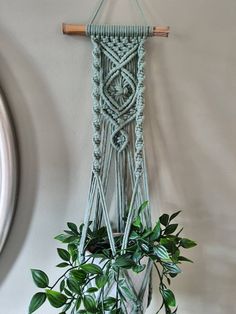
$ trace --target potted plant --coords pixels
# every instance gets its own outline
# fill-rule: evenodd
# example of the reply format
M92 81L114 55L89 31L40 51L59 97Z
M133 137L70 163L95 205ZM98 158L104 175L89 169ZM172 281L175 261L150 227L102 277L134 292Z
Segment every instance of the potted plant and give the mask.
M182 249L188 249L193 247L197 244L189 239L181 237L182 228L178 231L178 224L173 221L180 214L180 210L171 215L163 214L153 228L144 227L142 221L142 211L146 208L147 202L140 206L137 216L133 220L127 248L124 252L121 248L123 234L114 234L117 255L113 255L108 241L107 230L105 226L96 230L92 230L92 220L87 233L83 263L78 260L78 249L83 228L83 223L78 227L72 222L67 223L68 229L54 238L67 247L57 249L58 254L62 261L56 266L64 270L61 275L54 283L50 283L47 274L41 270L31 269L33 279L37 287L43 289L32 297L29 307L29 314L33 313L47 300L53 308L60 308L60 314L105 313L115 314L132 313L144 313L127 278L131 275L133 276L142 274L146 268L151 265L157 272L159 280L159 289L162 302L157 314L164 308L166 314L172 314L177 313L176 301L174 293L169 287L172 279L182 272L179 266L182 262L193 262L182 255ZM130 299L135 307L129 308L128 303Z

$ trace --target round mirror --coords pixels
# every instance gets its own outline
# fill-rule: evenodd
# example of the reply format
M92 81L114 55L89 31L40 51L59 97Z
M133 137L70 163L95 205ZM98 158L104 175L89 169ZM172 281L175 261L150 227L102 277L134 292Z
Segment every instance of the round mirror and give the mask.
M15 138L14 129L5 98L1 89L0 90L0 252L1 252L6 241L7 236L9 232L14 212L17 190L18 174L18 170L16 142Z

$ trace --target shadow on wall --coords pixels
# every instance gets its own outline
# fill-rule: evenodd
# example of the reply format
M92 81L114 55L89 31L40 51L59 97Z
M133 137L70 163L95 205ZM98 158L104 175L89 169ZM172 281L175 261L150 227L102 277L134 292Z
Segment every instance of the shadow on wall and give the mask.
M20 162L20 174L18 198L15 211L15 216L4 248L0 256L0 285L2 285L23 247L32 219L38 187L39 175L38 150L36 138L35 126L33 122L31 111L33 106L39 121L43 123L49 123L53 126L52 130L60 141L60 145L64 161L64 165L68 163L66 144L59 119L55 110L55 105L47 87L40 76L39 71L33 63L31 56L26 53L22 48L20 43L17 38L10 34L0 24L0 32L2 51L0 51L0 82L7 99L10 110L12 114L16 132L19 150ZM65 191L67 190L68 166L60 170L66 172L64 175L65 180L62 184ZM47 109L47 116L43 115L45 106ZM27 86L28 90L24 90L23 85ZM22 77L23 84L19 78L20 74Z

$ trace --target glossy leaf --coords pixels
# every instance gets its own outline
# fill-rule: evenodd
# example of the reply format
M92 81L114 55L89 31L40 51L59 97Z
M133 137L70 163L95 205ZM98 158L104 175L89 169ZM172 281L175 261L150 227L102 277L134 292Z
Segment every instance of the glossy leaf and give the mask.
M114 264L113 265L113 266L117 266L123 268L130 268L134 265L134 261L129 257L125 255L122 255L117 257Z
M33 278L33 280L37 287L41 288L45 288L48 287L49 283L49 279L47 275L47 274L40 270L35 269L31 269L31 273Z
M82 293L81 292L81 291L78 281L76 281L76 280L72 278L68 278L66 282L68 287L69 288L71 292L78 294Z
M66 261L70 261L70 256L69 252L64 249L58 248L57 250L58 254L61 258L62 259Z
M81 297L78 297L75 304L76 310L80 310L79 309L81 305L82 300Z
M146 201L142 203L138 210L138 215L141 215L145 208L148 206L149 202L147 201Z
M160 222L162 225L167 226L169 221L169 215L167 214L163 214L160 218Z
M33 313L34 312L40 307L41 307L44 302L45 302L46 298L46 294L41 292L38 293L37 293L32 297L29 307L29 314Z
M65 286L65 280L63 279L60 284L60 292L62 292L64 290Z
M96 302L94 298L90 295L85 295L83 299L83 303L85 308L88 312L95 313L96 313L97 309L96 308Z
M59 263L59 264L55 266L61 268L62 268L70 266L71 265L65 262L61 262L63 263Z
M81 270L73 269L75 270L71 270L70 272L70 276L71 276L81 284L83 284L85 282L86 276L87 276L85 271Z
M139 273L143 271L145 269L146 265L136 265L132 267L132 269L135 273Z
M155 226L151 234L150 239L152 241L158 240L159 236L160 238L161 230L160 221L158 221Z
M94 274L102 274L103 272L100 266L99 266L95 264L88 263L88 264L79 265L81 266L79 267L87 273Z
M72 222L68 222L67 225L70 230L77 235L78 234L78 230L77 226L73 223Z
M98 288L96 287L92 287L88 288L86 292L89 293L94 293L98 291Z
M63 294L53 290L46 290L46 292L47 298L49 302L53 307L58 308L62 307L67 301L67 297Z
M180 245L184 248L188 249L189 248L195 247L197 244L196 242L186 238L182 238L184 239L181 239Z
M176 302L174 294L170 289L163 289L165 290L161 290L161 293L165 302L165 304L166 304L171 307L175 307L176 306Z
M170 234L174 233L176 230L178 226L178 224L171 224L167 226L165 230L165 234L169 235Z
M174 213L170 216L170 221L177 217L181 212L181 211L181 210Z
M96 286L100 289L104 287L108 281L108 276L106 275L99 275L97 276L96 276L95 280Z
M181 273L181 270L176 264L172 263L164 263L164 266L168 273L172 274L176 274Z
M167 250L164 246L160 245L156 246L153 249L154 254L162 261L171 261L169 254Z
M109 297L105 299L103 303L104 307L105 310L108 311L113 309L116 304L118 300L116 298L112 297Z

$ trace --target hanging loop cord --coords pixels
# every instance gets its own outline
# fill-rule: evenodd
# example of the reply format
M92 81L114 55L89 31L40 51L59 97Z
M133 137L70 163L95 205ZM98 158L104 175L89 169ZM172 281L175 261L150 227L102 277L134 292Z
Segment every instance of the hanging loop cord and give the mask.
M93 13L91 18L90 19L90 20L89 24L93 24L95 20L98 15L99 12L101 12L102 7L105 1L106 0L101 0L96 8L94 13ZM145 15L144 11L139 1L140 0L135 0L135 3L142 19L145 25L148 25L146 16Z

